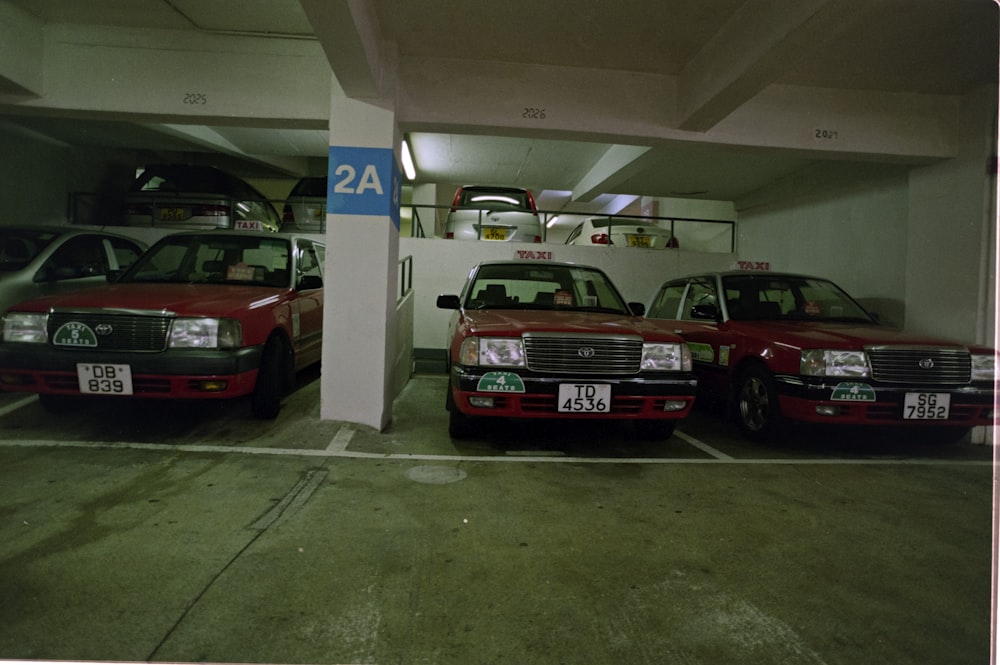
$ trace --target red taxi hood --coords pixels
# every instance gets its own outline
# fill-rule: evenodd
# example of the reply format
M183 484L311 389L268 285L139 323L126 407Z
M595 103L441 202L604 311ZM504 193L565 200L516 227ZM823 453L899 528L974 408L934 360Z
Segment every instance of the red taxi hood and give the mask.
M859 349L864 346L882 344L897 345L968 346L962 343L930 336L916 335L884 326L873 324L796 321L730 321L729 326L747 336L789 345L800 348L822 348Z
M621 335L639 335L647 339L655 338L660 340L681 341L680 337L674 334L660 322L614 314L572 311L495 309L491 310L464 310L464 320L468 334L507 336L517 336L525 332L549 332Z
M52 308L68 309L83 308L124 309L151 311L168 311L183 316L210 316L219 317L275 303L286 293L287 289L255 286L194 284L135 284L130 283L103 286L61 295L47 296L20 303L10 309L18 311L46 311Z

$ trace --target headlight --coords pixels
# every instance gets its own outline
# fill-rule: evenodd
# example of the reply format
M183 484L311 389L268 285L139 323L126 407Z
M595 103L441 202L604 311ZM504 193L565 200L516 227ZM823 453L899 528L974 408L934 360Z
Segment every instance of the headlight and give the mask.
M2 337L4 342L43 343L47 343L47 322L48 314L38 313L9 312L3 318L3 326Z
M865 351L817 349L807 350L801 352L800 367L801 374L809 376L849 377L869 377L869 370Z
M232 319L202 318L176 318L172 323L168 346L172 348L191 348L214 349L236 348L242 345L242 333L239 321Z
M524 349L521 339L508 337L501 338L479 337L469 337L463 341L460 351L460 364L471 366L476 365L490 366L525 367Z
M691 371L692 363L690 351L686 344L674 343L644 343L640 367L642 370L665 371Z
M982 354L971 354L971 366L972 372L971 377L973 381L986 381L993 382L995 379L995 363L996 359L995 354L988 355Z

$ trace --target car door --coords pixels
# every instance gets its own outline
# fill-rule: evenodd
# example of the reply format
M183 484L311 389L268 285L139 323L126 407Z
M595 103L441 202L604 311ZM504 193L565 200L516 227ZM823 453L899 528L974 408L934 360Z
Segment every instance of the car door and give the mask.
M670 319L671 330L684 338L691 350L695 373L698 377L700 390L721 396L727 395L728 386L728 366L730 346L732 341L728 326L722 324L721 300L718 282L714 274L677 280L663 286L651 306L649 318Z
M294 255L295 287L296 295L292 301L292 316L294 343L296 347L297 366L302 367L320 360L322 349L323 295L323 272L325 256L325 245L305 238L297 238L295 242Z

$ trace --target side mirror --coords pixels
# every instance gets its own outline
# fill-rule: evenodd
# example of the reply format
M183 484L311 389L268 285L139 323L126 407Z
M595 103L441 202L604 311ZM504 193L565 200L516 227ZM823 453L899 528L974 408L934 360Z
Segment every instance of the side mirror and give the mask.
M442 309L456 310L460 309L460 304L459 295L438 295L436 303L437 308Z
M106 280L110 283L114 283L118 281L120 277L124 274L125 270L119 269L114 270L110 270L106 275Z
M297 286L297 290L311 290L323 288L323 278L317 275L305 275L299 278Z
M719 321L719 311L716 305L710 304L701 304L699 305L694 305L691 309L691 315L693 319L708 320Z
M635 316L640 317L644 315L646 311L645 305L640 302L629 302L628 307L634 317Z

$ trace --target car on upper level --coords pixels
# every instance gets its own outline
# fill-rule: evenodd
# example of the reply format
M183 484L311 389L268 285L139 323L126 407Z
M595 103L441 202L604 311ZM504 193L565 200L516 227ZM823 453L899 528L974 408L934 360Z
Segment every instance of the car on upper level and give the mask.
M589 217L576 226L567 237L565 244L625 247L654 249L671 248L678 248L679 244L670 229L662 227L657 220L632 217Z
M688 347L678 336L642 316L642 303L627 304L605 273L596 268L571 263L497 261L481 263L472 269L459 295L439 295L436 306L453 311L449 324L448 355L449 386L446 399L450 434L457 439L474 435L495 418L616 419L632 421L638 434L645 438L669 438L679 420L692 410L696 388Z
M160 239L114 282L73 293L32 299L15 305L4 314L0 331L0 386L5 391L38 393L44 407L59 412L88 397L214 399L250 396L251 410L260 418L276 418L284 396L293 389L296 372L321 360L324 245L308 237L264 232L209 231L176 233Z
M120 234L105 231L102 227L77 226L68 224L26 225L0 226L0 313L18 302L45 295L64 293L105 283L108 275L128 268L146 250L146 243Z
M474 185L458 187L446 221L444 236L446 239L542 243L542 228L532 191L521 188Z
M282 230L288 232L315 233L324 233L326 226L327 192L328 182L328 176L312 176L301 178L296 182L284 202L282 217Z
M278 231L281 226L281 219L271 202L254 187L242 179L226 171L211 166L187 164L154 164L145 167L132 184L126 195L124 224L129 226L158 227L182 230L200 230L221 229Z
M831 280L799 274L759 271L731 271L692 275L667 281L660 288L647 309L647 318L663 320L690 345L700 393L726 402L746 436L760 440L779 439L789 423L901 427L911 436L938 441L961 440L973 426L993 426L996 352L992 348L943 340L927 335L913 335L879 324L877 319Z

